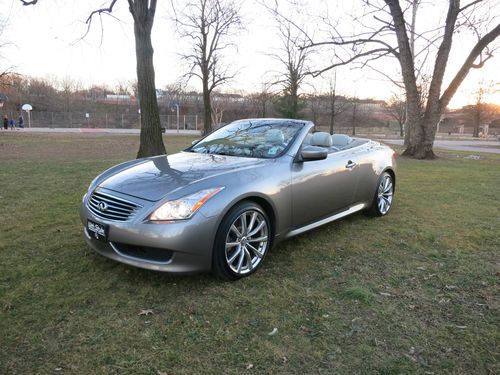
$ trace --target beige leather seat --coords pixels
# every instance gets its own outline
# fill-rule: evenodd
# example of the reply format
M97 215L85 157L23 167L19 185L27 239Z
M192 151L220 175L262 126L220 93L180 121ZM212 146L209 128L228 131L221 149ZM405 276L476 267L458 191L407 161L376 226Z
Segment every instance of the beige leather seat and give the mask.
M343 134L334 134L331 136L332 144L332 145L338 148L344 147L349 144L352 140L352 138L347 135Z
M265 132L265 141L268 143L276 144L281 145L284 143L285 138L283 132L279 129L271 129Z
M313 146L325 147L328 148L332 146L332 139L329 133L325 132L317 132L312 135L311 142L310 144Z

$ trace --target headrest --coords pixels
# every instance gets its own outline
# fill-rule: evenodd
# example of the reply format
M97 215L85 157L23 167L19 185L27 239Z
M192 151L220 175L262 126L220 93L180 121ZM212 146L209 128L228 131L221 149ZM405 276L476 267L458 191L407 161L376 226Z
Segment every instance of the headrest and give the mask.
M312 134L310 133L308 133L304 139L303 143L306 145L310 145L311 144Z
M329 133L323 132L317 132L312 135L311 144L311 145L315 146L326 147L331 147L332 145L332 138L331 138Z
M345 146L351 142L352 140L352 138L347 135L343 134L334 134L331 136L332 142L332 144L335 146Z
M267 131L266 130L265 137L266 142L274 143L276 144L280 144L284 143L284 135L280 129L271 129Z

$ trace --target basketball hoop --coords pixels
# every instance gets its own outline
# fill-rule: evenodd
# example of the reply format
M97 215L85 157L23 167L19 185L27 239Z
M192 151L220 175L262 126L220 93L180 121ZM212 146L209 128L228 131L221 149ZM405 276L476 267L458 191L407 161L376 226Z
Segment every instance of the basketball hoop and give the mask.
M2 94L0 94L0 108L2 108L4 104L8 99L6 95Z

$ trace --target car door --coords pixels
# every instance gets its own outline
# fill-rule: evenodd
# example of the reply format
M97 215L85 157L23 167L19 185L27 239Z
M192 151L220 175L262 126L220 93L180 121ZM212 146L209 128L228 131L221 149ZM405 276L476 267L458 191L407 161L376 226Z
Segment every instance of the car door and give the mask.
M330 153L326 159L300 162L294 162L292 166L292 224L295 229L348 208L352 203L356 192L359 175L359 170L353 154L350 150Z

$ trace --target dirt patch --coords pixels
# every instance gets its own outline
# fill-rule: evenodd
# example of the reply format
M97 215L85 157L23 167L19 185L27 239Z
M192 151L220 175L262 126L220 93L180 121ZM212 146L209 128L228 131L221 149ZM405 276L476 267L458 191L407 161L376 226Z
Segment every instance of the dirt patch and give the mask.
M111 158L125 154L132 158L134 158L139 146L139 140L137 136L114 136L103 139L102 135L90 134L40 134L18 133L6 134L4 133L0 142L0 160L8 161L11 160L34 160L38 161L49 160L59 161L81 159L96 159ZM96 142L96 138L99 138L99 142Z
M22 160L27 161L45 161L49 160L60 162L80 160L100 160L121 158L132 159L136 157L139 146L139 135L113 135L98 133L48 133L0 132L0 161ZM169 154L176 152L190 145L194 137L184 136L163 136Z

